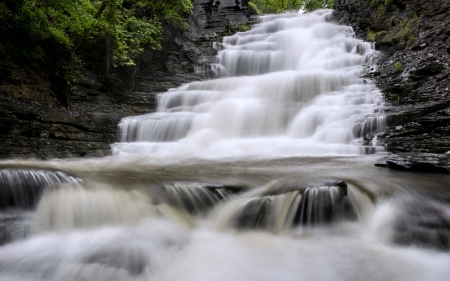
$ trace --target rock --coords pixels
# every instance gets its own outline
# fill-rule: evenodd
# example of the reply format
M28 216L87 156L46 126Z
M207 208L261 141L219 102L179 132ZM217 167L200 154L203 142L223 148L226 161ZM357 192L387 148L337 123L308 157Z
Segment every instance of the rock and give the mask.
M412 79L417 79L415 80L421 79L438 74L444 70L444 68L443 64L435 62L433 62L429 64L421 67L410 72L410 75Z
M40 199L42 193L53 188L58 185L64 183L76 182L78 179L64 172L60 171L32 170L22 169L0 169L0 209L11 207L14 207L24 209L33 209Z
M370 1L359 1L337 0L335 5L334 20L338 22L353 26L357 36L369 41L369 32L375 35L376 47L381 53L377 61L377 71L380 75L369 76L382 91L388 104L384 110L387 118L387 130L378 136L378 142L387 146L389 152L445 153L450 150L450 121L444 117L443 110L450 107L450 94L448 90L448 77L450 77L450 49L442 44L448 40L448 20L450 16L450 2L442 0L432 3L418 0L404 1L389 1L385 3ZM402 68L403 72L396 72L394 66L397 62ZM423 126L405 126L415 122L419 123ZM404 126L401 131L396 130L397 126ZM380 11L378 4L382 5Z
M347 184L343 181L318 181L314 183L304 183L293 181L288 181L280 180L269 186L268 191L264 193L259 197L246 202L236 213L234 217L234 227L241 229L259 229L274 230L275 226L280 224L288 227L295 226L313 227L325 224L329 224L343 219L354 220L358 218L350 201L347 197ZM286 203L286 198L291 198L289 210L285 217L279 216L278 212L282 209L281 205Z
M415 245L423 247L446 251L450 250L450 202L449 198L432 198L422 193L420 197L412 198L407 197L399 200L400 211L394 223L393 242L403 245Z
M375 166L382 167L388 167L393 169L420 172L435 173L439 173L450 174L450 160L447 154L434 154L402 153L393 154L379 161Z
M6 58L0 59L0 137L2 141L0 159L16 157L27 158L33 157L41 159L75 157L101 157L110 153L110 144L117 141L117 126L121 118L132 115L138 115L150 112L156 108L157 94L189 82L213 78L215 73L212 68L217 51L213 46L213 42L220 42L223 36L229 35L228 24L232 21L234 32L239 24L253 25L257 20L255 12L249 8L246 0L225 0L221 1L193 0L193 14L188 18L189 28L184 30L164 24L162 51L145 50L135 67L107 67L108 54L103 42L91 43L84 41L77 52L86 60L79 81L72 83L69 89L65 80L57 75L54 69L35 63L26 63ZM65 64L64 58L55 54L55 64Z
M183 209L189 213L196 214L204 212L208 210L220 201L225 200L234 194L241 192L244 188L240 186L226 185L210 183L194 182L167 182L151 188L150 192L155 200L156 204L168 204Z

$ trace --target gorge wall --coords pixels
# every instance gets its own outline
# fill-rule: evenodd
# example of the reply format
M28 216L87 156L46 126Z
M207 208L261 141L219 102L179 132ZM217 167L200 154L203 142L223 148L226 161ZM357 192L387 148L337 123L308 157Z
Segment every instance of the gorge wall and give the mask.
M249 9L246 0L193 0L194 10L189 19L189 27L186 31L165 25L163 33L162 51L154 51L146 50L135 67L119 68L108 68L105 46L83 44L78 51L86 61L82 73L82 78L69 88L55 70L35 63L24 64L10 59L0 59L0 137L1 143L0 158L22 157L27 158L57 158L91 156L102 156L110 153L110 144L116 140L117 125L122 117L150 112L155 108L157 94L191 81L211 78L214 74L211 67L214 62L217 51L213 47L213 42L221 42L221 37L237 30L239 25L250 25L256 23L256 16L253 10Z
M367 76L375 81L382 91L390 105L386 108L387 120L389 128L382 134L378 136L379 140L387 145L389 151L397 153L407 152L422 153L444 153L450 150L450 85L449 81L450 73L450 1L444 0L427 1L411 0L337 0L335 4L335 19L339 22L354 26L357 35L369 41L374 41L376 46L381 52L381 56L378 62L378 68L371 70Z

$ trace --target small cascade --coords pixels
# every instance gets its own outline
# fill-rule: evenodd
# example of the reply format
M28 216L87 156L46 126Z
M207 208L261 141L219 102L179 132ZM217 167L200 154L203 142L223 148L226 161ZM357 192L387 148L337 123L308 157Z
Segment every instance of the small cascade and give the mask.
M131 154L145 155L159 159L165 157L187 158L196 157L204 158L239 157L279 157L312 155L372 153L384 148L368 149L360 147L368 145L359 140L367 134L379 132L384 129L385 119L381 113L383 98L380 91L371 83L361 77L374 66L377 53L371 44L354 38L352 27L337 25L329 22L331 11L324 10L306 14L290 14L262 17L261 22L248 31L225 37L217 57L218 79L190 83L159 95L157 112L144 115L124 118L119 125L119 142L112 145L114 154Z
M151 189L151 193L154 197L157 204L167 204L182 209L191 214L195 214L204 213L215 205L220 201L228 199L231 196L241 191L241 187L205 183L191 182L174 182L172 183L165 183Z
M106 184L85 182L81 183L67 183L56 189L45 192L37 206L35 219L36 231L40 232L53 231L64 231L81 228L91 228L101 225L126 224L132 224L144 219L159 217L166 217L189 225L192 219L189 215L204 214L220 201L224 200L241 191L240 187L206 183L184 182L163 183L155 185L135 188L127 190L118 189Z
M27 209L34 208L36 204L39 200L43 192L52 188L57 185L64 183L77 182L78 179L64 172L60 171L30 170L21 169L0 169L0 208L11 207L17 207Z
M76 183L66 184L61 188L45 192L36 208L35 223L36 232L55 231L66 231L79 228L87 228L96 227L100 225L107 225L123 223L134 223L143 218L155 216L159 214L157 208L153 205L150 197L146 194L137 190L126 191L114 189L107 185L86 183L82 184Z
M341 181L335 182L327 182L310 186L301 186L293 184L285 185L281 185L280 188L266 192L256 197L241 197L230 201L223 206L215 219L220 222L220 227L234 227L238 229L264 229L277 233L285 229L297 226L308 227L327 225L344 220L364 220L365 212L363 205L367 204L372 205L371 201L353 186L348 187L346 183Z

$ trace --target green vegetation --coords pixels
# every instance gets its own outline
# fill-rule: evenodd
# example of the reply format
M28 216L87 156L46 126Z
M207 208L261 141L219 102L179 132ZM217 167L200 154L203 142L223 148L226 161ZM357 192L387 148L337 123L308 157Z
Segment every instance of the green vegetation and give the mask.
M400 62L396 62L394 65L395 71L398 72L402 72L403 68L402 70L402 66Z
M281 13L287 11L297 10L302 9L306 11L310 11L323 8L332 8L335 0L251 0L248 5L253 8L258 14Z
M379 37L387 32L383 30L381 31L376 32L371 30L372 29L368 28L368 36L370 40L370 41L374 42L375 41L379 38L381 38Z
M239 32L243 32L247 31L251 29L251 26L250 26L245 23L240 23L242 24L238 25L238 28Z
M386 6L381 4L378 6L378 11L379 15L384 15L386 11Z
M250 30L252 27L248 25L245 23L237 24L233 24L233 23L230 19L227 25L227 29L226 33L231 35L232 34L235 32L239 31L240 32L244 32Z
M136 59L143 51L145 45L153 49L161 49L160 43L162 28L161 19L180 27L187 27L184 16L192 11L192 5L191 0L105 0L101 1L93 0L4 0L0 5L0 35L2 39L0 43L0 54L5 55L15 55L26 59L41 60L47 58L46 51L51 47L74 53L85 40L93 42L98 41L105 42L111 54L111 63L116 66L125 65L134 65Z
M415 39L418 32L418 28L420 20L417 16L412 19L408 19L404 18L399 21L397 25L393 27L389 33L384 36L383 40L386 41L393 42L393 44L402 47L406 47L412 44Z

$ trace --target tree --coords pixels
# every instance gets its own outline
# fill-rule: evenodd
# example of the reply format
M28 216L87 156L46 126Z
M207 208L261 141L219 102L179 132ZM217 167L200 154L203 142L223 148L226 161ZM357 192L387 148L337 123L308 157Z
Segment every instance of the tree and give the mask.
M325 8L330 8L333 6L334 0L252 0L249 2L249 6L256 10L258 14L280 13L288 11L298 10L302 9L306 11L311 11L316 9Z
M2 38L0 45L0 53L7 54L17 52L32 59L36 57L33 50L40 42L47 41L58 44L68 50L75 51L84 39L93 41L105 38L112 55L112 64L117 66L122 65L133 65L136 59L143 51L145 46L154 49L161 49L160 43L162 29L161 18L172 24L181 27L186 27L185 16L193 11L191 0L57 0L4 0L0 5L0 34Z

